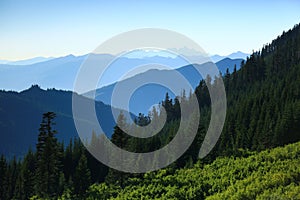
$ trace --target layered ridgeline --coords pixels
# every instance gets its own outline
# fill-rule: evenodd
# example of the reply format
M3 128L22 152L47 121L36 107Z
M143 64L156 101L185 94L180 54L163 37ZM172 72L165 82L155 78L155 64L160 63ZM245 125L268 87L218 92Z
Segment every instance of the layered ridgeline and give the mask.
M53 88L65 90L72 90L76 79L77 74L87 57L91 60L101 63L107 62L113 59L117 59L109 67L111 71L110 72L115 76L105 76L103 79L103 85L107 85L116 82L122 75L130 70L135 66L145 65L147 64L156 63L173 68L179 68L189 63L177 55L177 57L172 57L158 56L160 55L145 57L141 56L136 58L134 57L125 57L125 56L116 58L114 55L106 54L88 54L86 55L78 56L70 55L63 57L55 58L48 60L41 60L35 63L26 62L21 65L15 65L16 63L0 64L0 81L1 89L19 91L26 89L32 85L37 84L43 88ZM242 57L233 56L232 59L228 58L223 58L215 62L222 71L228 67L233 69L235 63L239 69L240 60L244 59L245 55L241 55Z
M72 97L73 93L69 91L64 91L52 89L44 90L35 85L30 88L21 92L16 92L0 91L0 154L3 154L7 157L11 158L14 156L21 157L25 155L29 147L35 150L35 145L42 114L49 111L55 112L57 114L56 125L56 129L59 133L57 136L60 141L64 141L66 145L72 138L78 137L77 131L74 124L72 110ZM113 131L113 127L115 126L115 121L112 114L111 107L100 102L95 102L95 106L98 118L105 133L110 137ZM92 101L89 99L76 94L75 93L76 98L80 99L83 101Z
M198 86L200 81L203 77L199 73L197 70L203 71L203 69L208 69L214 64L211 62L200 64L193 64L185 65L175 70L162 70L152 69L123 80L117 82L97 89L83 94L83 95L92 99L95 94L95 99L102 102L106 104L111 104L112 100L113 92L117 85L122 85L123 87L134 88L137 84L141 84L141 80L147 80L152 77L156 77L158 81L159 80L164 80L167 76L170 80L172 76L173 77L177 77L177 73L179 73L188 81L191 86L193 90ZM149 108L153 105L158 103L162 101L167 91L171 99L176 95L168 88L158 84L149 83L137 88L134 92L130 98L129 105L129 111L137 115L140 113L148 114ZM235 59L225 58L215 63L219 70L223 74L227 72L227 68L230 74L235 70L239 70L243 59Z
M78 136L74 125L72 113L72 92L68 91L52 89L44 90L36 85L21 92L0 91L0 153L10 157L15 156L19 157L25 155L30 145L33 149L36 142L36 138L41 117L44 112L51 111L57 113L57 122L58 138L66 143L71 139ZM17 88L21 85L29 85L32 83L38 83L44 86L57 86L61 88L68 88L72 86L78 69L86 56L76 57L72 56L68 56L30 65L18 66L12 66L6 65L0 66L0 82L3 83L2 87ZM98 118L101 122L101 125L107 135L111 137L115 123L110 110L111 97L115 84L113 84L97 90L96 102L98 114ZM161 87L150 86L142 89L136 96L131 103L130 111L137 115L140 112L147 114L150 106L157 103L163 99L168 89ZM145 59L134 59L124 58L120 59L116 67L121 67L128 68L132 65L141 64L154 61L165 63L171 63L173 67L181 62L177 59L158 57L153 57ZM201 77L195 70L193 66L186 66L176 69L187 78L194 88L197 86ZM222 72L225 72L227 67L232 72L235 65L238 70L242 59L232 59L226 58L216 63ZM130 78L137 80L146 76L150 76L151 70ZM156 70L154 76L164 76L171 73L164 70ZM110 55L104 55L91 55L100 62L108 58ZM68 86L61 84L63 83L69 84ZM127 65L118 66L125 63Z
M106 199L110 198L129 199L154 198L195 199L209 198L214 199L252 199L257 198L266 199L273 196L280 196L284 198L299 199L299 147L299 143L276 149L253 154L247 151L258 151L295 142L300 140L300 25L296 25L293 29L286 32L259 51L254 53L242 64L241 69L232 73L225 73L223 77L214 77L211 88L222 78L225 84L227 95L228 110L225 125L221 136L213 151L204 159L198 162L198 153L207 129L210 119L210 99L206 83L201 81L195 92L199 100L201 113L200 124L196 138L190 148L183 154L181 158L168 167L157 172L144 174L127 174L110 169L106 170L101 164L101 170L95 169L96 163L79 142L70 143L67 148L57 142L49 143L50 147L56 151L39 151L35 153L29 152L23 161L19 162L15 160L8 162L2 156L0 164L0 181L4 176L7 181L2 181L0 188L1 199L27 199L31 196L36 195L45 199L58 199L61 195L63 199ZM141 139L130 137L116 126L111 141L125 149L136 152L146 152L160 148L169 143L177 132L180 116L178 99L173 99L167 94L162 104L167 112L167 122L160 133L148 139ZM59 181L51 175L43 178L41 171L45 171L45 162L54 167L50 169L60 176ZM146 125L151 121L148 116L140 115L135 122L141 125ZM181 100L188 104L190 100L188 95L182 95ZM159 119L157 112L153 110L151 120ZM52 133L45 136L51 141L55 141ZM104 179L106 183L91 185ZM97 142L98 136L94 134L93 140ZM39 184L41 180L48 185ZM125 119L120 115L120 121ZM59 159L53 155L60 155ZM211 83L209 76L207 82Z

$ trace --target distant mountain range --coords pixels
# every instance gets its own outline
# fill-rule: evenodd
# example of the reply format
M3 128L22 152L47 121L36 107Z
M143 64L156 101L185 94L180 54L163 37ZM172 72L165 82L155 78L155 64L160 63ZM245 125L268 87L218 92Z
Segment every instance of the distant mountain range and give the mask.
M20 66L14 65L0 65L0 85L1 89L19 91L29 88L33 84L37 84L44 88L54 88L66 90L73 90L73 85L78 72L87 55L79 56L67 55L69 56L54 59L30 65L24 65ZM158 63L175 68L188 64L188 63L179 57L173 58L156 56L154 57L149 57L140 59L138 58L129 58L123 57L118 59L118 61L111 64L110 69L114 77L108 76L103 78L103 84L107 85L117 81L122 75L134 66L152 63ZM106 54L92 54L90 57L100 63L106 60L111 60L114 56Z
M49 58L37 58L29 60L19 61L8 64L0 64L0 89L19 91L24 90L34 84L37 84L43 88L53 88L67 90L73 90L73 86L78 70L88 55L78 56L68 55L68 56L46 60ZM124 57L118 58L117 62L112 63L110 67L110 71L115 77L109 76L103 77L102 84L98 87L111 84L117 81L120 77L134 66L143 65L151 63L159 63L170 67L171 68L178 68L189 64L191 64L179 57L150 56L152 57L132 58ZM107 54L90 54L91 57L100 63L106 60L111 60L114 56ZM19 65L14 65L17 63L30 63L34 60L44 60L44 61L31 64ZM232 57L238 57L238 55L244 57L243 53L240 54L232 54ZM220 69L223 74L224 70Z
M222 56L218 55L217 54L210 57L212 61L213 62L217 62L221 60L226 58L235 59L242 59L246 60L247 57L251 55L250 54L244 53L240 51L239 51L232 53L226 56Z
M74 124L72 112L72 92L68 91L62 91L53 89L49 90L43 90L37 86L32 86L32 87L21 92L16 92L0 91L0 131L1 135L0 144L0 155L3 154L10 157L13 155L20 156L25 154L30 146L34 148L37 141L39 125L42 118L42 114L49 111L53 111L57 114L57 118L55 120L56 124L54 128L58 131L57 138L62 141L68 143L71 138L78 137L78 135ZM98 119L106 135L110 137L113 131L115 124L111 110L111 107L100 102L95 102L95 107ZM92 100L76 94L76 97L81 101L90 101ZM94 130L92 124L90 127L89 134ZM113 109L117 112L121 112L117 109ZM82 121L88 121L83 118Z
M58 59L54 57L43 57L39 56L41 57L36 57L28 59L21 60L15 61L4 60L0 60L0 64L15 65L30 65L55 59ZM238 51L225 56L223 56L216 54L210 57L212 62L217 62L225 58L236 59L245 59L251 54L244 53L240 51ZM141 58L142 57L152 57L156 56L157 52L156 54L154 53L144 52L142 50L138 51L137 52L137 53L133 54ZM169 55L167 54L163 55L160 56L164 57L163 56L167 57Z
M35 57L35 58L20 60L16 61L0 60L0 64L18 65L29 65L41 62L44 62L55 58L53 57Z
M130 99L129 106L130 112L136 114L141 113L148 114L148 110L151 109L151 106L160 102L163 100L167 92L173 99L176 95L168 88L157 84L151 83L151 80L163 80L170 83L174 87L182 87L181 90L185 90L188 95L189 91L189 88L184 88L181 83L177 80L173 80L176 76L177 71L184 76L194 90L198 86L201 79L203 79L199 73L196 69L209 69L213 63L205 63L200 65L196 64L192 65L188 65L178 68L175 70L150 70L127 79L125 79L117 83L114 83L104 87L99 88L95 91L91 91L84 94L84 96L94 99L94 94L97 101L101 101L107 104L112 104L112 96L117 84L122 85L123 88L131 88L136 87L137 83L141 83L141 80L146 80L150 78L149 83L138 88L133 94ZM243 59L233 59L226 58L216 63L216 65L220 71L224 74L228 68L230 73L232 73L235 65L237 70L240 69L240 65Z

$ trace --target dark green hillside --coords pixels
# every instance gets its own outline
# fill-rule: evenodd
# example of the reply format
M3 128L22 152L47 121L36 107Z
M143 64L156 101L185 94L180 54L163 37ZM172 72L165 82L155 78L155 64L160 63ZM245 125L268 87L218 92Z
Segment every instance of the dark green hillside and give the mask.
M293 29L286 32L271 43L263 47L261 51L254 52L245 62L242 62L242 68L231 73L227 72L222 77L225 85L227 100L227 114L225 124L221 136L212 152L205 159L205 161L212 161L219 156L225 156L238 155L238 148L258 151L299 141L300 139L300 46L300 26L296 25ZM157 149L157 143L161 146L166 145L174 135L179 127L180 113L180 106L177 98L171 100L167 94L162 104L168 113L167 123L161 133L147 140L143 139L128 138L126 146L130 151L145 152L152 150ZM176 167L182 167L189 163L191 159L195 162L198 157L198 153L207 130L210 119L210 99L206 83L202 80L197 88L195 92L199 100L201 113L200 124L196 138L188 151L175 163ZM184 95L183 100L188 103L189 99ZM219 78L215 78L215 85ZM141 146L137 144L146 144Z
M163 169L157 172L144 174L142 178L129 178L127 186L123 189L113 185L108 185L104 183L92 185L88 191L86 199L92 200L101 199L160 199L192 199L196 200L205 199L242 199L300 199L300 142L282 147L264 151L257 153L244 152L245 157L232 157L218 158L212 164L203 165L200 160L191 168L180 169L173 172L167 169Z
M296 25L293 29L284 33L270 44L264 46L261 51L254 52L238 72L231 74L225 74L224 80L227 92L228 108L227 119L223 133L218 148L221 152L243 148L258 150L277 146L300 140L300 42L300 26Z

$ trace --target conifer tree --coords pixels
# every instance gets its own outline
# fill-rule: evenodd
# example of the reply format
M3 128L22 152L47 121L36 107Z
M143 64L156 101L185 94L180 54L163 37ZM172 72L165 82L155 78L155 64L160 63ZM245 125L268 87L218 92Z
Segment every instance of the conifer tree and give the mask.
M1 155L0 162L0 199L6 199L6 194L8 186L7 177L7 162L4 156L5 155Z
M35 181L36 179L35 188L35 192L41 197L54 197L58 195L59 189L59 181L61 169L61 156L58 143L56 137L54 136L58 133L53 129L53 125L55 125L54 121L53 121L56 116L56 114L52 112L48 112L43 114L43 118L40 126L37 146L37 165L36 174Z
M36 162L36 158L34 153L33 153L31 149L29 149L29 150L23 161L21 165L20 173L17 180L16 187L16 191L14 195L14 198L17 199L28 199L34 195L34 178Z
M74 180L74 193L81 197L83 197L86 191L91 183L91 174L87 164L87 159L84 153L82 153L78 164L75 171Z
M121 112L117 120L117 124L114 128L114 132L112 136L111 141L116 145L122 149L126 149L126 145L127 147L129 136L119 127L125 127L126 125L126 119L123 113ZM127 176L126 173L118 171L114 169L109 169L108 175L106 177L106 179L105 179L107 183L111 183L118 184L122 187L123 187Z

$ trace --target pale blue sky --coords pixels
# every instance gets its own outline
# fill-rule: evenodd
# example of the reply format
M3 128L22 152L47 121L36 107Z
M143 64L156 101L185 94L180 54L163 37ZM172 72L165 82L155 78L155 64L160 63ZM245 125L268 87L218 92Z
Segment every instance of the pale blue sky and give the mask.
M208 53L226 55L239 50L247 53L260 48L266 43L280 35L283 30L287 30L300 22L300 0L294 0L258 0L244 1L240 0L208 1L163 1L155 0L147 1L143 0L137 1L87 1L19 0L0 0L0 60L17 60L40 56L63 56L68 54L81 55L91 52L102 42L117 34L134 29L147 27L152 28L166 28L183 34L194 40Z

